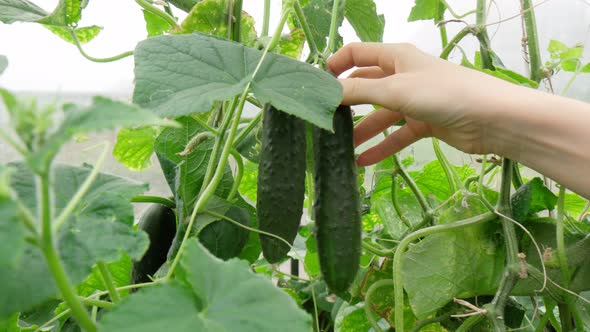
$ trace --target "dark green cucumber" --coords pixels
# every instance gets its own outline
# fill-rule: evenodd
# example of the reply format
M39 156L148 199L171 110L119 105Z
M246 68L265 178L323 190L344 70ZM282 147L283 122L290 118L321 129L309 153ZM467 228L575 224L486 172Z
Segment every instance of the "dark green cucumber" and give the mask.
M361 219L360 202L354 153L352 112L349 106L339 106L335 113L333 120L334 133L318 128L314 128L314 163L315 195L314 208L316 227L316 235L320 266L324 278L331 291L337 294L344 294L355 278L360 264L361 248Z
M261 132L261 150L259 158L257 198L257 211L260 230L277 235L292 244L297 234L301 219L305 190L306 148L305 121L283 112L268 104L263 109L263 126ZM264 257L271 263L275 263L283 259L290 249L285 243L273 237L265 235L260 235L260 240Z
M142 216L139 222L138 229L145 231L148 235L150 241L149 248L140 261L133 262L132 275L132 283L141 283L150 281L149 276L153 276L157 271L167 260L167 254L171 245L176 232L176 219L174 211L170 208L160 204L152 204Z

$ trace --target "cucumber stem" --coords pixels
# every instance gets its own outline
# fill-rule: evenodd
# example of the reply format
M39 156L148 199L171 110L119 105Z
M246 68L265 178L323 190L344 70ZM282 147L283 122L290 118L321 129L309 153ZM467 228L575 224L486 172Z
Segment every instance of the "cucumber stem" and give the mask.
M111 274L106 263L100 261L96 263L98 268L99 268L100 274L103 280L103 282L108 291L111 298L112 302L117 303L121 300L120 296L117 290Z
M383 332L383 331L373 316L371 308L371 298L374 292L379 288L386 286L390 286L394 283L392 279L384 279L377 281L370 286L365 296L365 303L364 308L366 316L373 329L377 332Z
M96 332L96 326L78 297L69 280L62 263L54 246L53 239L53 233L51 225L52 215L52 204L50 180L50 171L48 170L43 174L37 176L38 184L38 196L40 199L40 211L42 228L41 241L41 249L46 260L50 272L64 300L70 308L74 317L83 329L89 332Z

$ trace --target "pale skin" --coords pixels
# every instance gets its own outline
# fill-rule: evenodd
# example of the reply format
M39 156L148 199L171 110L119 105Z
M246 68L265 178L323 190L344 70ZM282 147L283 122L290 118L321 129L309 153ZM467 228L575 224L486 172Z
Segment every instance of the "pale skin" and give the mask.
M374 111L355 127L355 145L360 145L404 118L407 123L358 157L357 164L363 166L374 164L423 138L436 137L464 152L474 154L495 154L513 159L547 176L586 198L590 198L590 105L583 102L512 84L483 73L457 65L427 54L408 44L350 43L337 52L327 61L329 67L337 76L351 68L357 68L349 77L340 80L343 87L343 105L375 104L383 107Z

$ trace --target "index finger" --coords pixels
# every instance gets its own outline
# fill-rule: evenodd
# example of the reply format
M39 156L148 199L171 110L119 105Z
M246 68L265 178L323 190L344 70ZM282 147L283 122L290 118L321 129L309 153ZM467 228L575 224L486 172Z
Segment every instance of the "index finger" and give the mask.
M357 42L348 44L332 55L327 61L328 66L335 75L339 75L343 72L353 67L380 67L387 75L391 75L395 73L395 64L396 60L400 55L405 53L404 49L408 48L409 44L394 44L372 43L362 43Z

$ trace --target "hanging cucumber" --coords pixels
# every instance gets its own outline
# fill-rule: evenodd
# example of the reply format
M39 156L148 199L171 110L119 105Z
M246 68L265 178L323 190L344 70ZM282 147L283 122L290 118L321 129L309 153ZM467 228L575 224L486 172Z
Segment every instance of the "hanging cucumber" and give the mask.
M352 113L350 107L340 105L336 111L333 120L334 133L314 127L314 160L315 198L314 207L316 227L316 235L320 266L324 278L331 291L337 294L344 294L355 278L360 263L361 249L361 223L360 202L354 153Z
M263 123L261 134L261 150L259 158L257 198L257 209L259 226L260 230L277 235L292 244L297 234L299 225L301 220L305 189L306 151L305 134L305 121L283 112L268 104L264 106ZM260 235L261 244L264 257L271 263L275 263L283 259L290 249L284 242L270 236Z
M160 204L152 204L142 216L138 225L138 229L145 231L148 235L150 241L149 248L140 261L133 262L132 275L132 284L141 283L150 281L149 276L153 276L157 271L167 260L167 254L176 232L176 219L174 211L170 208Z

